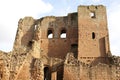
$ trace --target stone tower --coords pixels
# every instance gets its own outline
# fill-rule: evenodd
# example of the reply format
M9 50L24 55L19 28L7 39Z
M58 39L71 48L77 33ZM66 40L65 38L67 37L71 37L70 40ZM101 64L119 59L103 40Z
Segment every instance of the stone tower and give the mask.
M98 6L79 6L78 9L78 36L79 34L78 39L78 46L79 44L78 51L78 59L86 63L90 63L97 61L97 62L100 61L104 62L105 61L106 63L105 59L109 54L110 56L109 51L110 53L109 43L107 23L106 8L104 6L100 5Z
M80 6L78 7L78 11L73 13L70 13L66 16L57 17L53 16L49 16L43 17L39 19L35 19L31 17L26 17L19 20L18 24L18 28L15 40L14 46L12 51L7 54L5 53L7 52L0 51L0 80L119 80L120 78L120 57L116 57L111 55L110 51L109 42L109 38L107 25L107 21L106 10L105 6L100 5L96 6L90 5L92 6Z

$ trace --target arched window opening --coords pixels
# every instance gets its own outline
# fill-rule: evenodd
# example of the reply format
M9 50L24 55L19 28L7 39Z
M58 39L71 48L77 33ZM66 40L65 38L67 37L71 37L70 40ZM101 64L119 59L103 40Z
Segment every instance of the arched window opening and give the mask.
M92 39L95 39L95 34L96 33L92 32Z
M47 37L50 38L48 39L53 38L53 31L50 29L49 28L47 35Z
M61 31L60 38L66 38L66 30L64 29L62 30Z

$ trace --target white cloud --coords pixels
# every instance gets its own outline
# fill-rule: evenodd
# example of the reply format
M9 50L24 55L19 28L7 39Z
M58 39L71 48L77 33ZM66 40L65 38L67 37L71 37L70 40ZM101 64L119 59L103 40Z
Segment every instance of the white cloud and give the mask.
M2 15L6 15L8 18L11 14L12 16L12 18L14 14L14 16L23 17L27 15L28 16L32 16L37 17L35 16L42 13L49 12L52 8L52 7L49 3L45 3L41 0L3 0L5 1L1 1L0 4L0 9L2 10L2 14L0 14L4 17L6 17Z
M99 0L92 0L92 2L93 2L97 3L101 1Z
M12 46L13 44L16 33L18 20L21 18L25 17L26 16L31 16L35 18L36 18L41 14L49 12L53 9L52 5L48 3L46 3L41 0L1 0L0 3L0 43L3 43L1 44L0 45L0 51L1 49L3 50L7 50L8 52L8 46ZM10 43L11 44L6 44L6 43ZM6 49L5 47L6 45Z

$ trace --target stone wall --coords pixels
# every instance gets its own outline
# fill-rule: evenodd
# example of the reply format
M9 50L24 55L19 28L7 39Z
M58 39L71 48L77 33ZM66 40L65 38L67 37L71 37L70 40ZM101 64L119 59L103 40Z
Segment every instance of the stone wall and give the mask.
M103 6L102 5L96 6L90 5L92 6L79 6L78 9L78 30L79 34L78 32L79 37L78 42L78 56L79 60L80 60L88 64L95 60L96 59L100 57L107 57L108 53L109 51L110 53L109 45L108 34L107 23L106 12L106 8ZM86 57L87 59L83 58ZM104 60L103 62L105 62ZM91 58L88 58L89 57Z
M68 51L69 52L71 49L71 45L73 44L77 44L78 35L77 34L78 29L77 28L77 13L73 14L69 14L68 16L62 17L52 17L54 16L46 17L42 18L42 20L38 20L37 23L37 27L39 27L38 30L39 28L39 33L36 34L36 36L39 41L38 42L40 46L41 50L41 54L47 55L47 56L51 57L60 58L64 59ZM48 38L49 32L50 31L52 32L50 33L54 36L52 38ZM65 32L66 36L67 37L63 38L60 37L63 32L64 34ZM70 18L74 17L72 16L76 16L73 18L75 18L74 20ZM39 37L37 37L38 34ZM63 50L65 52L62 52ZM61 54L62 53L62 56Z
M120 57L112 56L109 46L109 36L107 26L106 9L105 7L101 5L96 6L90 5L92 6L79 6L78 8L78 12L72 13L70 13L66 16L58 17L52 16L48 16L38 19L34 19L31 17L26 17L22 19L19 20L18 24L18 28L15 40L13 49L12 51L7 53L2 51L0 51L0 80L119 80L120 78ZM60 36L64 34L63 38Z
M64 65L64 75L63 80L80 80L80 65L78 60L76 59L75 58L73 53L68 53L66 57L66 59Z
M32 17L25 17L24 19L20 19L18 23L18 27L16 36L14 44L13 50L19 50L20 48L21 51L27 49L29 46L29 42L32 41L34 35L35 21Z

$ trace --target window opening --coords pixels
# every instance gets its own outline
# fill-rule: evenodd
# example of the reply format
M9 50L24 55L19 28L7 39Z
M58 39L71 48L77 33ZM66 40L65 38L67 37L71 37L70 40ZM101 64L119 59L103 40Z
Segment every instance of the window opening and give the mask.
M95 34L96 33L92 32L92 39L95 39Z
M96 16L95 17L95 12L91 12L90 15L91 18L95 18Z
M50 38L48 39L53 38L53 31L52 30L48 30L47 37Z
M31 47L33 43L33 41L29 41L28 46Z
M78 56L78 44L71 44L71 52L75 53L74 54L74 57L77 58Z
M35 31L37 27L37 25L35 25L34 30Z
M95 8L97 9L97 5Z
M64 28L61 32L60 37L61 38L66 38L66 30Z

